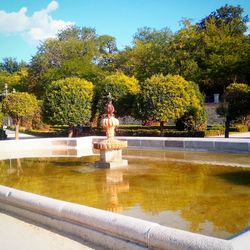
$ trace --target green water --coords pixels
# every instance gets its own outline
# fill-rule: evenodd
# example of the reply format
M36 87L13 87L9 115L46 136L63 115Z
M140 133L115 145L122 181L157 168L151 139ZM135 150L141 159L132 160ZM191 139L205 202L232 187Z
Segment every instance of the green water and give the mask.
M163 225L223 238L229 237L250 225L250 168L206 164L188 162L193 159L202 161L212 158L221 165L227 159L231 158L230 165L237 161L243 164L250 162L250 155L239 155L198 153L131 151L125 151L125 158L130 162L127 168L113 170L107 169L98 169L94 167L94 162L98 157L66 158L44 158L16 159L0 161L0 184L51 197L115 212L159 223Z

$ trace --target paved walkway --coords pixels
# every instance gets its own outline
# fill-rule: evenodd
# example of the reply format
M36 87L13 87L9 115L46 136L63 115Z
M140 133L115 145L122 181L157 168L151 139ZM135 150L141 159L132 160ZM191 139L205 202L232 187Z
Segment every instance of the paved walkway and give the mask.
M7 139L15 139L15 131L10 130L6 129L5 131L7 135ZM24 133L19 133L19 139L33 138L36 136L26 134Z
M250 139L250 132L232 132L229 134L229 138L233 138L244 139ZM214 138L220 138L225 136L223 135L219 136L210 136Z
M87 243L82 243L48 230L26 222L0 212L0 248L3 250L65 250L85 250L98 249L98 248L87 245Z

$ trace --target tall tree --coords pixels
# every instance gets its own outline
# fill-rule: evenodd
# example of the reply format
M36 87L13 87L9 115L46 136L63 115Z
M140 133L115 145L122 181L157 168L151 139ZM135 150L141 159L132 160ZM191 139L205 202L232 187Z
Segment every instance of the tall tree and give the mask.
M228 25L228 27L230 27L229 31L231 35L242 35L247 29L247 23L249 20L248 15L243 16L244 10L242 7L238 6L234 6L226 4L226 5L221 7L215 11L214 11L209 15L201 20L197 25L197 29L200 30L205 30L208 24L212 19L215 24L216 27L219 28L223 27L224 25Z
M115 57L114 64L112 70L117 69L123 71L126 75L134 76L141 82L155 74L159 73L163 73L165 74L169 73L169 61L168 46L173 36L172 32L167 28L159 30L154 29L147 27L145 27L138 30L133 39L133 47L127 47Z
M29 89L41 97L43 96L47 87L52 81L67 77L76 77L83 78L95 83L100 81L105 75L105 71L98 64L105 65L105 60L108 61L110 54L114 53L115 47L115 41L113 37L107 36L98 36L93 28L80 28L73 26L59 33L57 39L50 39L41 44L36 55L32 59L29 74Z
M244 33L247 29L248 16L243 16L243 10L239 5L238 7L226 5L213 12L208 16L201 20L201 22L196 24L197 33L199 34L200 38L197 56L197 60L200 70L199 81L202 88L207 91L223 93L224 89L232 82L242 81L246 81L246 75L242 72L247 70L241 67L243 66L247 67L247 63L242 62L246 59L245 54L245 49L249 41Z

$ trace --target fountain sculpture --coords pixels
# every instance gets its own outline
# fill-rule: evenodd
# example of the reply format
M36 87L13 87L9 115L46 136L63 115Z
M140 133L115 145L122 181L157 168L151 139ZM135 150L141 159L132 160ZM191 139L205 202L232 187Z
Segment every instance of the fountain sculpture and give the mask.
M122 157L122 149L127 147L127 141L120 141L116 139L115 140L114 134L115 136L115 129L119 124L119 120L114 117L114 106L112 105L112 101L109 94L109 100L105 108L106 114L106 115L101 121L102 128L106 130L106 133L107 139L103 140L99 142L94 142L93 147L94 145L94 149L96 149L100 150L100 160L96 162L96 166L99 167L108 168L112 168L124 166L127 166L128 162L127 160L123 160Z

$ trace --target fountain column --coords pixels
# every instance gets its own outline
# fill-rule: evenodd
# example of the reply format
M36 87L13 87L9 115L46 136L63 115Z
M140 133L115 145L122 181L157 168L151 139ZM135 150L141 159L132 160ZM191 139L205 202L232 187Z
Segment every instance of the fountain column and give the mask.
M115 138L115 128L120 125L119 124L119 120L114 117L114 108L111 101L110 100L106 106L106 113L107 111L106 117L101 120L101 124L103 128L106 132L107 139L103 140L100 142L96 142L93 144L94 148L100 150L100 160L96 162L96 166L98 167L107 168L112 168L124 166L127 166L128 162L127 160L122 159L122 149L127 147L127 141L120 141L116 139Z

